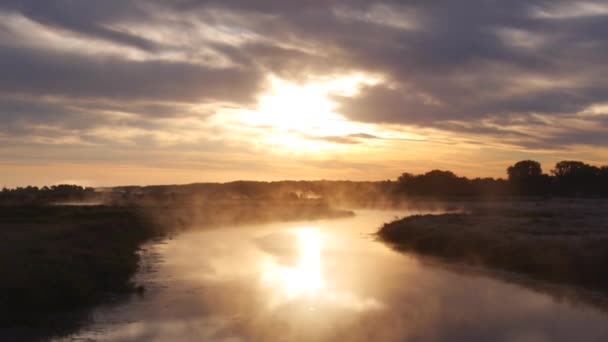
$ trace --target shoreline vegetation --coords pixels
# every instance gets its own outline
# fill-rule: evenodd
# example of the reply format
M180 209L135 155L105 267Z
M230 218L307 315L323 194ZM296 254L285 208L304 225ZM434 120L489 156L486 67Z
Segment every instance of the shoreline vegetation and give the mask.
M21 327L34 331L58 328L59 332L64 328L48 321L52 314L68 312L92 306L101 302L111 294L129 293L136 288L129 280L138 268L138 248L145 241L161 233L157 226L152 224L129 208L112 207L46 206L5 206L0 208L0 300L2 307L0 311L0 327Z
M332 209L320 200L286 202L266 201L239 201L208 203L204 205L184 207L161 205L133 206L105 205L22 205L0 206L0 304L0 337L36 339L35 333L40 333L42 339L49 335L60 335L74 331L87 315L86 310L117 295L144 292L144 288L130 280L138 268L140 246L145 242L191 227L204 229L214 226L248 224L276 221L305 220L340 217L354 215L351 211ZM69 317L58 317L66 313L75 313Z
M439 200L454 199L499 200L517 198L608 198L608 166L596 166L577 161L562 161L557 163L549 174L543 173L540 163L532 160L522 160L506 168L507 178L465 178L445 170L434 170L421 174L404 173L395 180L373 181L277 181L273 182L239 181L224 183L198 183L181 185L123 186L107 188L95 188L72 185L60 185L40 187L30 186L11 189L3 188L0 192L0 205L52 205L71 204L86 205L101 204L127 206L162 206L179 207L221 202L232 203L247 201L270 201L291 202L317 199L336 207L359 208L379 208L391 206L412 205L412 199Z
M554 200L538 202L518 202L489 205L478 205L463 213L450 213L435 215L415 215L384 224L377 232L377 237L399 251L434 257L449 263L468 265L485 269L510 272L550 283L569 285L608 295L608 274L604 271L608 261L608 214L605 210L608 205L606 200Z

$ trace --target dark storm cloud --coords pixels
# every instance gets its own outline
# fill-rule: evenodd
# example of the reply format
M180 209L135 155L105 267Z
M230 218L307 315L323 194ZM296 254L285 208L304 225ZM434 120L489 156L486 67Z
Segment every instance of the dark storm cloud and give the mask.
M555 117L553 129L559 128L559 118L570 117L592 105L608 102L608 25L606 11L590 11L583 3L563 0L375 1L284 1L212 0L144 1L0 1L0 11L22 16L49 28L142 51L148 57L141 60L85 54L78 51L60 52L40 47L23 47L8 41L0 41L0 95L17 94L21 96L59 96L66 99L115 100L132 109L134 101L166 102L170 112L172 103L223 102L237 105L251 104L258 92L265 73L271 72L286 78L297 80L309 74L323 75L352 71L360 71L383 75L385 82L363 88L356 97L334 97L342 114L355 121L411 125L492 137L520 139L522 145L544 144L541 133L535 140L516 128L527 125L540 129L550 128L534 122L536 113ZM564 127L564 134L552 134L546 141L558 145L577 144L608 145L603 138L583 138L588 129ZM228 34L247 36L249 40L240 44L212 40L188 41L196 32L198 23L220 28ZM181 53L185 56L197 56L205 48L228 62L224 67L210 66L186 59L169 60L161 58L163 53ZM31 106L30 114L60 120L62 111L41 102ZM174 39L128 30L138 24L179 33ZM504 127L488 126L483 122L518 115L523 119L515 124L506 119ZM1 121L22 112L2 106ZM356 137L327 137L345 143L355 143L362 140ZM164 109L149 107L151 117ZM586 119L599 124L601 117ZM595 7L607 5L598 1ZM138 114L148 109L139 107Z

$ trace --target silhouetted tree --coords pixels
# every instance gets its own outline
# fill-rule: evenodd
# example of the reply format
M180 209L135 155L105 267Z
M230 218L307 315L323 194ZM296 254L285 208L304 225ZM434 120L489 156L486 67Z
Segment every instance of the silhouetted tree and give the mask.
M442 196L448 196L469 195L473 194L473 190L469 180L465 178L458 177L452 171L433 170L422 175L413 175L409 173L405 173L400 176L397 182L397 192L413 195Z
M561 178L578 178L593 177L599 173L600 169L594 166L585 163L580 161L562 161L558 162L552 172L556 177Z
M542 173L541 163L531 160L522 160L507 168L508 180L510 184L512 193L516 194L531 195L540 195L546 193L550 182L550 178Z
M601 195L605 197L608 196L608 166L603 166L599 168L598 175L599 180L598 181L598 188L600 192Z
M415 175L407 172L405 172L397 179L397 183L403 185L408 183L412 181L415 177Z
M503 179L485 178L476 178L471 181L472 193L481 196L487 196L491 197L509 195L509 182Z
M541 165L539 162L531 160L524 160L518 162L512 166L507 167L507 172L509 181L514 182L526 181L530 179L533 179L542 175L542 170Z
M599 194L598 184L600 172L600 168L578 161L561 161L556 164L552 172L556 179L558 190L560 194L571 195L586 195Z

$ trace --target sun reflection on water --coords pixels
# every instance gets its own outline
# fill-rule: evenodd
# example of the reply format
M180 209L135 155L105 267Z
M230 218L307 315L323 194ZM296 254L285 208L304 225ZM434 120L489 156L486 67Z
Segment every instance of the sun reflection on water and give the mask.
M299 303L304 305L299 308L307 310L325 310L344 309L359 312L384 308L383 304L373 297L362 297L350 286L343 287L346 283L342 281L340 286L335 282L337 274L323 274L324 267L330 266L322 264L323 250L335 246L331 236L325 236L317 227L301 227L284 231L278 235L273 235L274 248L266 248L274 256L265 258L262 263L261 284L268 291L268 304L270 309L275 309L289 303Z
M291 232L297 241L297 251L295 251L298 255L297 262L293 265L284 265L277 262L271 262L265 266L262 276L262 283L279 291L279 300L289 300L299 298L305 296L313 296L324 287L321 272L321 236L317 229L310 227L297 228Z

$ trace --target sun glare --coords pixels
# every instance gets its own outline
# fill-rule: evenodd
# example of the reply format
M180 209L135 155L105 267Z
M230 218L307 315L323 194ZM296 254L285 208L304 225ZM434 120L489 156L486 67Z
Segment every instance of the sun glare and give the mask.
M253 110L243 110L240 114L240 120L248 125L267 129L270 133L266 135L266 143L293 151L306 152L317 152L332 145L331 141L323 138L346 136L350 134L361 133L363 129L361 125L350 121L343 116L335 112L338 105L331 97L335 95L346 96L355 96L362 84L375 84L379 80L369 77L357 75L331 79L322 79L302 84L292 83L273 76L269 78L270 90L259 98L257 108Z
M300 262L297 274L295 274L294 283L298 283L301 288L309 290L316 290L322 287L321 274L321 246L319 232L312 228L303 228L298 232L298 236L300 248Z
M314 132L334 134L338 134L345 129L344 124L344 118L332 112L335 106L328 98L324 89L317 85L311 84L300 86L279 80L274 80L273 85L274 90L272 94L265 95L260 98L258 111L261 115L261 119L266 121L266 123L280 129L307 132Z
M280 295L279 301L295 299L307 295L313 295L323 287L321 272L321 240L319 232L315 229L310 227L303 227L294 231L295 237L298 243L298 250L299 258L297 264L293 266L287 266L275 263L269 264L266 268L262 278L262 282L267 285L278 288Z

